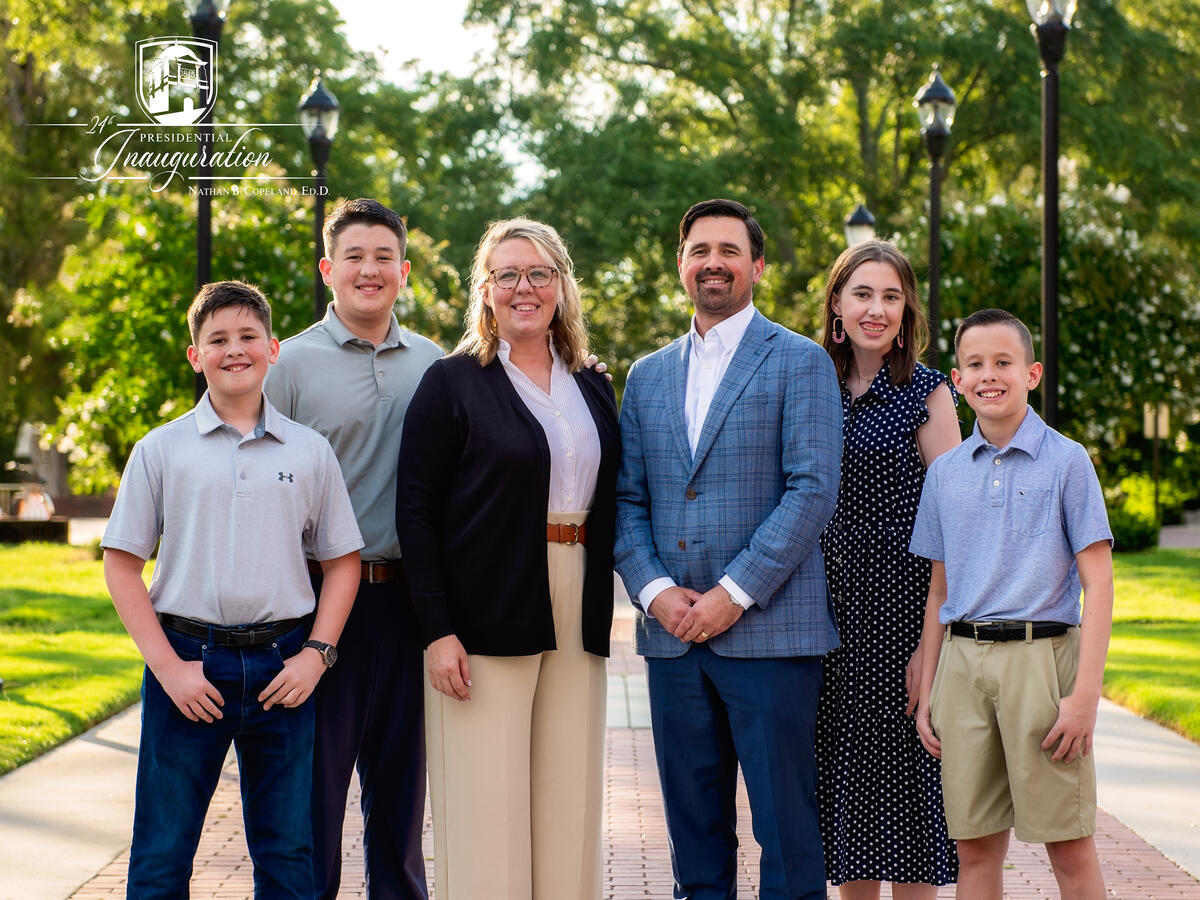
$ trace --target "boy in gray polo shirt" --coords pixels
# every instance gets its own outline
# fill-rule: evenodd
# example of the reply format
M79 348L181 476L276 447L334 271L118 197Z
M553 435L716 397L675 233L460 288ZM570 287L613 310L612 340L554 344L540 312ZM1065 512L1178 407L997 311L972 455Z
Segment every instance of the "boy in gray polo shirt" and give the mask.
M922 645L918 731L927 750L941 759L948 830L959 846L960 872L957 897L1000 899L1003 891L1002 867L1012 826L1022 842L1044 842L1063 897L1098 898L1106 896L1095 846L1095 769L1090 754L1113 611L1112 539L1098 479L1083 447L1046 426L1028 405L1026 398L1042 377L1027 327L1003 310L981 310L964 319L957 332L954 385L978 416L972 436L929 466L910 546L911 552L934 561Z
M186 355L195 370L204 374L210 388L192 411L148 433L132 450L103 541L105 578L118 613L146 662L128 898L187 896L192 863L207 809L231 741L237 749L248 847L254 862L255 897L310 898L314 895L310 809L314 714L308 698L325 669L336 661L336 644L357 590L361 540L337 460L323 436L280 415L262 395L263 378L280 351L271 333L270 308L258 289L240 282L219 282L203 287L187 312L192 341ZM306 549L322 562L325 574L318 613L306 569ZM141 574L156 545L160 551L148 590Z

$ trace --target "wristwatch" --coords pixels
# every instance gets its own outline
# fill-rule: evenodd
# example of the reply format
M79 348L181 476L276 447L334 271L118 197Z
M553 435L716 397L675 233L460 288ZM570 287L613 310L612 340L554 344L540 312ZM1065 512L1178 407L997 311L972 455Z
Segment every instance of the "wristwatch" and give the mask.
M310 647L316 649L321 655L324 664L326 668L332 667L336 663L338 656L337 648L333 645L323 642L315 640L308 640L302 645L302 649Z

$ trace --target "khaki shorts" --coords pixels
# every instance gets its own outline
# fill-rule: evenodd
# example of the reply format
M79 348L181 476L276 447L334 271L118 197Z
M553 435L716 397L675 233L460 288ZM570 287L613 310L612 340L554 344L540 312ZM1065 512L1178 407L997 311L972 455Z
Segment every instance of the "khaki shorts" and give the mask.
M1096 789L1094 756L1078 754L1071 763L1050 761L1057 744L1046 752L1040 746L1057 719L1060 698L1073 690L1079 654L1079 630L1076 626L1060 637L977 645L973 638L951 636L947 629L931 694L931 722L942 743L942 782L949 836L958 840L982 837L1015 827L1017 840L1039 843L1056 842L1086 837L1095 831Z

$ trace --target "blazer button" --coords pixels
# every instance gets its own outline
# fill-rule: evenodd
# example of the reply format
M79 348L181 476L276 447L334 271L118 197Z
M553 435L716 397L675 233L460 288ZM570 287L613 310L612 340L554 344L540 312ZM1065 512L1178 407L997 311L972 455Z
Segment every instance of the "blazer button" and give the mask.
M686 541L682 540L678 540L678 547L681 551L682 550L686 549Z
M697 496L697 491L693 488L688 488L685 495L688 500L694 500Z

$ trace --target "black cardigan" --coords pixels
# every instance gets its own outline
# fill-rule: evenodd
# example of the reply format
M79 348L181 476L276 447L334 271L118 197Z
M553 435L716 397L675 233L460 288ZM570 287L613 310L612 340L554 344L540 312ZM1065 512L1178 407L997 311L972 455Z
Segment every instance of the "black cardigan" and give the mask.
M551 454L542 428L520 397L498 358L483 368L473 356L454 355L435 362L425 374L406 412L398 464L397 521L405 575L425 644L455 633L468 653L498 656L530 655L556 648L549 585L545 530ZM606 379L588 368L574 375L597 427L602 451L594 500L587 520L586 567L583 591L583 647L592 654L608 656L613 605L613 548L615 533L615 488L620 449L615 393Z

